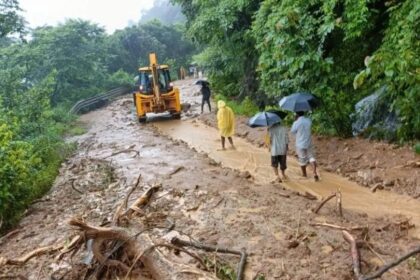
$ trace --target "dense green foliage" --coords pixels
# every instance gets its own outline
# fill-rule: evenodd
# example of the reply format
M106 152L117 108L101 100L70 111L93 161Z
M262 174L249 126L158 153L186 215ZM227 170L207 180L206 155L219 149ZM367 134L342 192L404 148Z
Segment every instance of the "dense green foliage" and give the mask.
M183 31L181 26L166 26L157 21L132 26L108 35L102 27L84 20L68 20L56 26L44 26L27 33L26 41L15 36L24 30L23 19L18 16L19 8L15 0L0 0L0 100L0 224L7 228L11 226L20 216L29 203L47 191L53 183L62 160L72 151L73 145L64 143L63 139L64 135L83 133L83 129L74 125L74 117L68 114L69 107L79 100L122 85L135 83L133 79L139 66L148 65L148 52L156 51L161 62L166 62L175 68L189 65L194 48L182 35Z
M17 0L0 0L0 38L2 38L9 34L14 33L22 33L24 30L24 20L19 14L20 9Z
M321 98L322 106L313 113L319 132L351 136L351 116L356 102L381 87L386 86L386 95L384 99L388 110L396 113L400 122L399 139L406 140L420 137L420 114L415 110L420 102L419 79L419 39L420 1L340 0L224 0L220 1L204 0L199 1L183 0L173 0L181 5L186 16L189 36L205 47L204 51L196 57L198 62L207 68L212 83L219 92L226 96L234 96L242 100L247 95L257 102L261 99L278 100L283 96L298 91L309 91Z

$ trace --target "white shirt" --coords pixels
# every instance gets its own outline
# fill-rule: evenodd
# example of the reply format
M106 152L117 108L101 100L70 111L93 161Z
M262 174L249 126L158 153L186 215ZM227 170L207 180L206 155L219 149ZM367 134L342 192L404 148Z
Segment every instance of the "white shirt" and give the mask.
M296 148L301 149L307 149L312 145L311 136L311 125L312 123L310 119L306 117L302 116L300 116L293 124L291 129L291 133L296 135Z
M275 125L269 128L269 132L271 144L271 155L273 156L282 155L286 155L287 151L287 145L289 141L288 136L287 128L281 125Z

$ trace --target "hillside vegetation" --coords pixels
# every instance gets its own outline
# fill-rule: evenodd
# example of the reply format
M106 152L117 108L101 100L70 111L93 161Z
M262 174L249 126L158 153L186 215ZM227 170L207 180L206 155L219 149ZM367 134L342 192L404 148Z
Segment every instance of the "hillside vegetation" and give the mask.
M187 18L188 35L206 49L195 58L199 63L208 69L212 83L221 94L241 100L248 96L256 102L264 100L270 104L276 104L280 97L298 91L309 91L321 98L322 106L313 115L319 132L344 136L352 136L351 118L356 102L379 89L385 88L385 92L381 97L381 112L387 111L395 113L398 119L398 128L395 135L388 137L402 141L420 138L420 115L417 110L420 99L420 42L419 38L420 24L420 2L407 0L399 1L361 0L348 1L336 0L250 0L236 1L232 0L210 1L173 0L180 5Z
M148 53L155 50L158 54L160 61L172 65L174 69L187 64L195 49L191 43L183 38L183 27L174 25L166 26L157 21L134 25L118 31L111 35L106 34L104 28L91 22L77 19L70 19L59 25L41 27L31 30L25 27L23 18L19 16L18 2L14 0L0 0L0 167L0 222L3 226L0 230L13 224L32 200L40 196L50 188L62 161L75 148L70 144L65 144L62 138L70 133L79 133L84 131L74 127L74 117L67 113L70 106L79 100L125 84L133 84L133 79L139 66L148 64Z

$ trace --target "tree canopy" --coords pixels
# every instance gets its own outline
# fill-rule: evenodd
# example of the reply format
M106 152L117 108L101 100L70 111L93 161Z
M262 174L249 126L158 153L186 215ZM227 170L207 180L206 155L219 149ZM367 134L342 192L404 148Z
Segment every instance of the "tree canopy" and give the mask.
M340 0L246 0L239 1L227 0L218 1L206 0L197 1L185 0L173 0L181 6L187 18L188 35L205 49L195 59L209 70L212 83L225 95L241 99L248 95L254 100L270 97L274 100L296 91L309 91L321 98L322 106L312 115L317 121L319 131L344 136L351 136L351 117L356 102L382 87L387 87L384 98L388 110L396 113L400 123L398 134L400 140L420 138L420 116L415 110L415 104L419 104L419 14L420 1Z

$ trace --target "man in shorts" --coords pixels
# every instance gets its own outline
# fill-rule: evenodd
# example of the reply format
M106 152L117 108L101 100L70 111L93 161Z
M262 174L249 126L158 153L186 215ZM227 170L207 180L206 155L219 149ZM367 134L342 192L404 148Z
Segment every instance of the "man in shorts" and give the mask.
M287 128L283 126L279 123L269 126L268 133L271 145L271 164L278 181L279 183L286 179L285 171L287 168L286 160L287 158L288 143L289 141ZM280 168L282 176L281 178L278 170Z
M304 116L304 112L297 112L296 115L295 121L292 126L291 131L292 134L296 135L296 152L298 156L299 164L301 167L303 177L307 177L306 166L309 164L311 164L313 168L313 172L315 181L319 181L319 177L317 171L317 165L316 160L314 156L313 147L311 137L311 127L312 123L310 119Z

